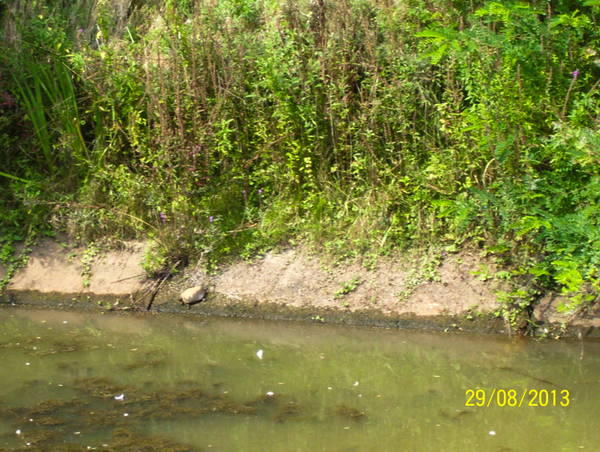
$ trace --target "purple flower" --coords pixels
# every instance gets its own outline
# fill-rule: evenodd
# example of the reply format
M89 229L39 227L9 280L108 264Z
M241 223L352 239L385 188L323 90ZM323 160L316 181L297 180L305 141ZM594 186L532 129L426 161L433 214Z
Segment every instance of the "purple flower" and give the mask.
M576 69L573 73L572 71L573 79L574 80L576 80L578 76L578 70Z
M2 95L2 97L7 101L1 104L0 105L6 105L10 107L14 106L14 102L16 99L10 96L7 92L3 92Z
M209 220L212 224L213 220L213 216L210 216L209 219Z
M168 223L167 222L167 218L165 214L161 210L160 215L160 216L164 224Z
M77 30L80 32L78 33L81 33L85 30L82 29Z
M442 255L443 256L445 257L447 254L446 252L443 252Z
M262 191L260 188L258 191L259 197L262 193Z

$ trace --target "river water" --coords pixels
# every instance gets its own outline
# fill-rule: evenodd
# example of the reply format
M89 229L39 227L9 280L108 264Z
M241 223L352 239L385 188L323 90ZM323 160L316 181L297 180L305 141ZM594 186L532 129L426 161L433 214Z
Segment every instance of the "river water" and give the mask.
M97 313L0 308L0 450L74 451L101 450L112 451L469 451L596 450L600 441L600 343L593 341L545 341L459 334L439 334L308 324L143 314Z

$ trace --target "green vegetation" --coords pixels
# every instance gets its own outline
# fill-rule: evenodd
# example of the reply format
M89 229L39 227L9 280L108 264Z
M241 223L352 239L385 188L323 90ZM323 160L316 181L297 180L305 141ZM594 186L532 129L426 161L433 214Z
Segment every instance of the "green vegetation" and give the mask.
M600 105L600 36L598 29L600 1L475 2L440 0L366 0L281 2L268 0L172 1L79 0L67 2L0 0L1 41L0 58L0 183L0 244L3 260L17 238L64 229L83 240L147 236L157 243L147 263L151 270L202 257L210 267L228 255L248 257L281 243L305 243L343 258L380 255L399 248L454 250L473 245L496 257L514 290L504 294L508 309L526 309L544 290L563 290L575 308L595 299L600 289Z
M342 284L340 289L336 290L334 294L336 298L342 298L349 293L355 291L362 282L361 278L359 276L355 276L348 282Z

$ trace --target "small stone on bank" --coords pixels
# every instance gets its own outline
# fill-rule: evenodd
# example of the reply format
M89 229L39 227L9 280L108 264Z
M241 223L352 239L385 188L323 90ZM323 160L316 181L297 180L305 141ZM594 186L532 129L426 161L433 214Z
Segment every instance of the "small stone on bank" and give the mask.
M206 296L207 288L203 286L196 286L191 288L190 288L181 293L180 298L184 304L190 305L191 304L196 303L200 301Z

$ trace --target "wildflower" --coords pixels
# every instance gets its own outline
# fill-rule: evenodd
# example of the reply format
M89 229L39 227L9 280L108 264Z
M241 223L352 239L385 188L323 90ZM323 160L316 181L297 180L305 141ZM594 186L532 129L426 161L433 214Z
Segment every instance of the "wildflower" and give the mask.
M574 80L576 80L578 76L578 70L576 69L573 73L572 71L573 79Z
M213 216L210 216L209 219L209 220L212 224L213 220Z
M3 92L2 95L2 97L7 101L2 103L1 102L0 106L4 106L5 105L9 107L11 107L15 105L15 100L17 100L8 94L9 93Z
M168 223L167 222L167 218L165 214L161 210L160 215L160 216L164 224Z
M83 29L79 29L78 31L79 33L83 33L84 30Z
M262 191L260 188L258 191L259 197L262 193Z

